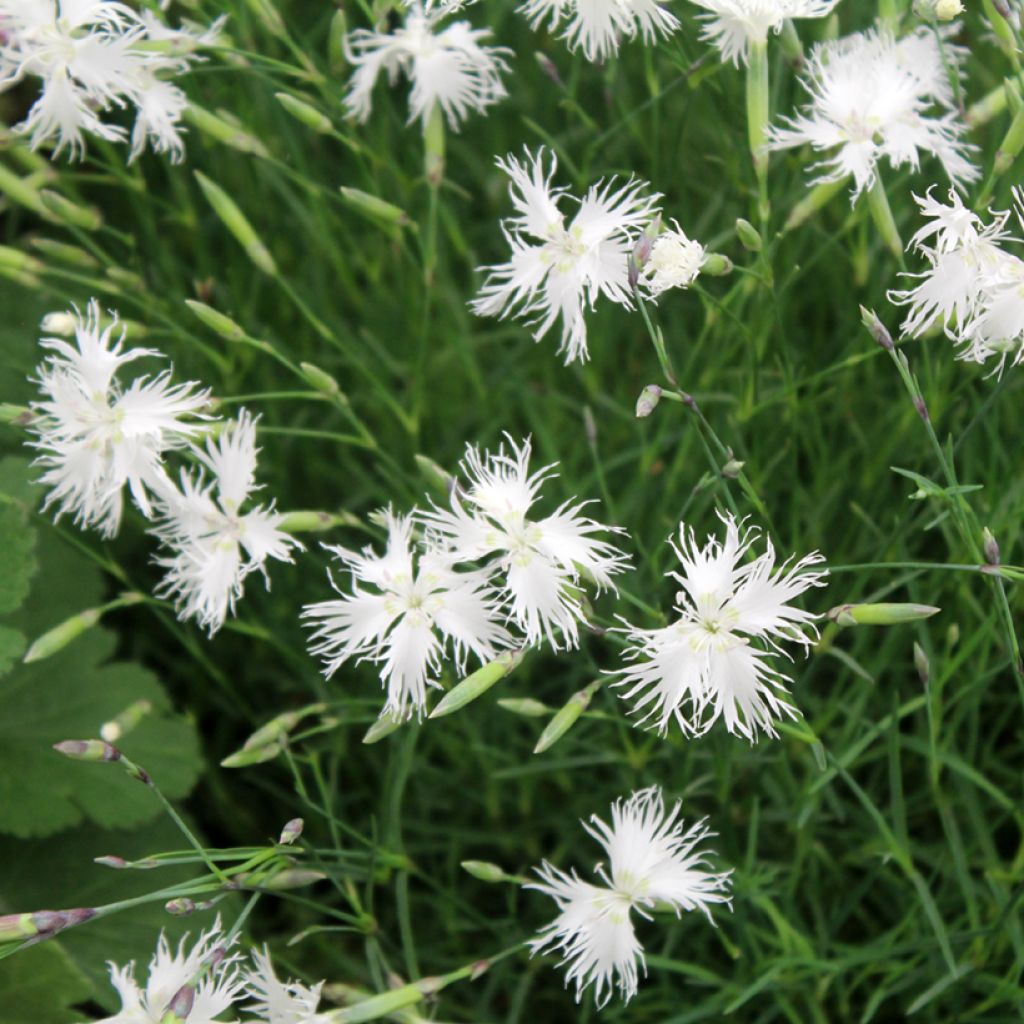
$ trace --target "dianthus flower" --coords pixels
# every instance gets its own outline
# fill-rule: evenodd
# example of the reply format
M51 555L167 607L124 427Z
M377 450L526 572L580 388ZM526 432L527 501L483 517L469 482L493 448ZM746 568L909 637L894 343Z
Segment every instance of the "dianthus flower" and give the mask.
M308 987L296 981L282 982L277 978L268 950L252 949L251 956L254 966L245 970L243 976L244 992L253 998L254 1002L244 1007L245 1012L255 1015L260 1024L327 1024L330 1018L326 1013L317 1013L323 982Z

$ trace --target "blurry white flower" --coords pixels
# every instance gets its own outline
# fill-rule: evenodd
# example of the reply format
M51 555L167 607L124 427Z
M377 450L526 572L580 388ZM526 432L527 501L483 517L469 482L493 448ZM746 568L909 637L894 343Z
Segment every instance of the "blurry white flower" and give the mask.
M911 239L910 247L925 257L930 267L922 274L913 275L919 281L912 289L891 291L889 297L894 303L910 307L901 327L905 336L919 337L937 321L960 349L959 358L981 364L995 358L995 373L1000 373L1009 359L1014 366L1024 360L1024 261L999 245L1012 239L1005 226L1009 216L1007 211L994 212L989 225L967 207L951 188L948 205L932 198L931 193L915 198L927 222ZM1023 227L1022 194L1015 189L1014 196Z
M781 641L789 640L808 648L815 633L815 616L788 603L812 586L824 586L826 572L809 569L824 560L818 552L775 568L775 549L766 537L766 552L749 562L741 561L759 535L754 529L744 532L731 516L725 516L726 536L723 544L711 537L703 548L698 548L693 532L680 524L678 545L671 544L684 572L668 574L680 584L675 606L680 618L667 627L648 631L630 626L625 630L631 643L624 657L631 663L615 673L622 677L613 685L630 687L623 698L635 698L634 711L644 713L642 720L654 719L659 730L665 732L674 716L684 733L703 734L722 716L728 731L755 741L759 731L775 737L774 721L781 716L796 717L796 710L786 701L788 677L773 665Z
M853 177L853 198L874 183L877 162L884 157L894 169L906 165L917 170L922 152L936 157L953 183L959 185L977 179L979 171L966 157L975 148L963 140L966 129L954 108L953 93L936 37L924 27L898 41L884 31L869 31L819 45L812 51L803 83L812 100L804 113L770 129L769 149L779 150L807 144L827 156L814 166L821 172L815 182L838 181ZM961 49L945 42L945 56L955 73Z
M99 305L92 299L84 316L74 310L75 343L45 336L40 344L54 353L37 369L39 388L45 398L31 406L36 414L29 427L36 435L30 444L41 452L35 463L45 469L40 481L50 489L43 508L56 504L58 517L69 512L82 528L96 528L106 537L117 533L123 511L123 489L126 485L143 514L150 516L150 491L160 494L170 485L161 458L166 450L183 446L203 425L189 419L200 414L210 395L192 382L172 386L170 371L137 378L125 389L116 378L121 366L140 358L161 355L153 349L123 348L124 337L116 319L101 330Z
M411 0L402 26L389 33L358 29L349 34L345 43L347 60L355 67L345 101L349 114L360 121L367 121L371 111L371 94L379 76L385 71L392 85L401 72L412 81L409 122L419 118L425 127L435 104L440 106L451 128L456 129L472 109L481 112L507 95L500 76L508 68L504 59L507 49L481 45L491 34L489 29L474 29L468 21L457 21L443 28L439 24L448 11L444 5L425 10L420 0Z
M278 527L284 518L274 511L273 503L243 513L241 509L255 490L256 447L256 419L242 409L237 420L227 422L216 439L208 439L205 449L192 450L202 466L197 473L182 471L180 491L172 488L160 500L160 521L154 531L172 553L156 561L168 571L156 592L175 601L180 619L195 618L211 635L218 631L243 594L245 577L258 569L270 587L265 564L268 558L292 562L292 549L303 545Z
M593 580L599 589L615 589L611 578L629 566L622 552L596 535L624 532L580 515L588 502L566 501L547 517L536 519L528 517L544 482L553 476L553 465L529 473L530 439L518 446L508 437L509 454L502 445L495 455L469 446L461 468L469 483L464 492L457 488L451 498L451 508L420 513L421 518L456 561L488 562L490 572L502 576L502 594L511 603L510 615L532 645L546 638L555 650L578 646L578 624L586 620L578 589L585 579Z
M531 317L536 341L561 317L561 341L558 349L567 363L588 358L584 306L592 308L600 295L628 308L632 308L628 278L628 258L635 237L654 214L659 195L642 195L647 183L633 179L616 188L614 179L591 186L581 201L569 196L566 189L551 185L557 166L555 155L542 147L536 154L525 153L524 163L511 155L497 163L511 179L510 194L516 214L501 223L513 253L509 262L484 268L489 274L471 307L478 315ZM559 205L564 200L580 203L574 217L568 223Z
M53 142L55 156L66 149L72 158L84 156L86 134L112 141L123 141L126 134L124 127L104 121L104 114L134 106L137 118L132 132L130 160L136 159L148 142L177 161L183 157L180 122L186 100L183 92L168 80L186 71L197 57L191 50L211 42L217 27L201 34L168 29L149 12L142 16L117 0L0 0L0 92L25 78L39 78L42 91L25 118L14 130L28 134L33 148ZM189 47L154 44L187 37L191 40Z
M557 29L565 19L567 24L561 38L565 39L571 51L581 47L586 58L591 61L603 61L616 54L622 37L633 39L639 34L648 46L657 40L658 35L667 36L679 29L679 20L663 6L664 0L527 0L518 9L529 18L534 29L546 20L551 30Z
M244 992L256 1001L243 1008L247 1013L256 1015L259 1021L268 1024L325 1024L330 1019L327 1015L317 1013L323 982L308 987L295 981L281 982L277 977L268 952L265 947L262 951L254 949L250 952L255 968L246 969L244 976Z
M689 287L698 276L706 256L705 247L685 234L676 221L672 221L673 227L660 233L654 240L640 275L640 281L649 298L655 298L667 289Z
M594 885L544 862L537 872L542 881L526 885L554 898L559 914L530 944L533 952L555 949L562 955L562 964L567 966L566 984L575 983L577 1003L591 984L598 1007L606 1005L616 986L627 1003L638 991L638 968L645 968L643 948L635 934L631 911L648 918L653 907L666 905L680 915L682 911L701 910L710 920L710 905L729 902L729 872L710 872L706 853L697 846L711 834L702 820L685 830L678 818L680 803L666 812L661 789L653 785L611 805L611 826L595 816L585 828L602 846L608 863L595 869L602 884Z
M223 937L219 917L213 927L200 935L190 950L186 951L187 935L174 951L162 932L154 955L150 962L145 987L136 982L134 961L123 967L110 964L111 981L122 1001L121 1011L97 1024L162 1024L168 1006L181 989L192 983L202 969L203 975L195 986L194 999L188 1018L189 1024L214 1024L214 1020L230 1007L242 990L236 955L223 956Z
M377 555L369 546L359 553L340 547L328 547L352 577L352 593L346 593L331 579L341 598L305 606L302 615L314 629L311 652L322 657L328 678L351 657L366 659L381 664L380 676L388 692L384 711L402 719L425 711L427 685L438 686L434 679L450 647L460 672L470 651L482 662L491 661L501 649L512 646L512 638L500 622L504 617L483 572L454 572L452 555L429 546L418 553L413 550L412 516L399 516L385 510L389 538L384 556Z
M721 53L722 59L732 61L735 66L747 62L750 46L765 44L770 33L778 33L787 19L824 17L830 13L840 0L692 0L708 12L700 16L704 24L701 36L711 42Z

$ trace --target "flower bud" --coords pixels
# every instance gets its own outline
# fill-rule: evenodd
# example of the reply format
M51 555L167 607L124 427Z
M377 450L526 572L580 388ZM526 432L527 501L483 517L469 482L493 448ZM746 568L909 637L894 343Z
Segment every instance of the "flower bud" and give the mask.
M328 31L328 61L331 72L336 75L340 75L346 67L347 62L345 54L345 42L348 32L347 21L343 7L337 10L331 20Z
M61 221L87 231L96 231L104 224L100 211L94 207L84 207L74 203L55 191L45 189L39 192L39 196L46 208Z
M724 465L721 470L722 477L726 479L736 479L742 472L745 462L731 457Z
M285 92L277 92L275 97L284 109L298 121L318 134L330 134L333 130L333 125L329 118L313 106Z
M278 756L283 749L284 743L281 739L260 746L251 748L245 747L226 757L220 763L221 767L230 768L241 768L268 761Z
M492 661L472 673L448 692L431 712L429 718L437 718L453 713L479 697L516 668L525 654L525 650L513 650L504 652Z
M134 729L153 708L152 702L144 698L134 702L114 718L104 723L100 729L100 735L102 739L110 743L115 743L124 735Z
M165 903L165 911L173 916L188 916L194 913L197 908L196 904L192 899L184 897L173 899Z
M761 251L763 244L762 237L755 227L748 221L743 218L738 218L735 223L735 229L738 237L741 243L748 251L755 252Z
M272 255L239 207L224 189L199 171L195 171L194 175L208 203L242 248L253 264L264 273L270 276L277 276L278 270Z
M199 106L190 100L183 113L183 117L204 135L213 140L243 153L255 155L265 159L271 155L261 140L251 133L235 119L213 113Z
M65 312L53 312L44 315L39 326L44 333L66 337L73 337L77 328L77 321L71 313Z
M101 617L102 609L88 609L73 616L49 630L34 641L24 655L23 662L30 663L43 660L60 651L75 639L98 623Z
M230 318L202 302L195 300L186 299L185 304L201 322L212 330L218 335L228 341L240 341L246 337L246 333L240 325Z
M542 753L551 747L573 727L589 705L593 695L602 684L604 680L598 680L573 695L565 705L557 711L541 734L533 750L534 754Z
M342 186L340 190L342 196L346 203L353 209L369 219L387 227L401 227L411 225L411 221L407 213L399 207L376 196L358 189Z
M402 726L405 720L386 712L380 715L363 736L362 743L368 745L374 744L390 735Z
M509 712L526 717L545 717L552 714L554 709L533 698L504 698L497 701L498 705Z
M717 253L710 253L706 255L701 267L701 271L712 276L723 276L731 273L734 268L732 262L727 256Z
M301 837L304 826L304 822L302 818L294 818L287 822L283 828L279 838L279 845L290 845L294 843Z
M195 986L186 983L172 998L160 1019L160 1024L185 1024L193 1008L195 999Z
M988 527L983 528L983 551L987 562L991 565L995 566L1000 564L1000 551L998 543L995 537Z
M78 246L43 237L37 237L32 239L31 245L45 256L51 258L68 265L85 269L96 269L99 265L99 261L87 251Z
M108 743L101 740L68 740L53 744L53 749L69 759L90 762L114 762L121 761L123 756L117 748Z
M923 686L927 687L930 676L930 669L929 660L926 653L920 645L916 641L913 645L913 658L916 671Z
M314 364L307 362L301 362L300 367L303 377L309 385L322 394L332 397L336 397L342 393L340 386L335 378Z
M862 321L869 331L876 342L884 349L888 351L894 351L894 344L890 333L873 310L860 306Z
M898 625L931 617L941 610L937 607L911 603L867 603L863 604L844 604L833 608L825 614L828 619L842 626L867 625Z
M509 877L498 865L488 862L472 860L464 860L460 865L465 871L473 877L484 882L493 883L504 881Z
M645 386L636 402L635 414L637 418L645 418L651 415L659 403L662 395L662 389L657 385L651 385Z
M539 51L535 51L535 58L543 73L555 84L560 88L564 88L564 84L557 67L551 59L545 54Z

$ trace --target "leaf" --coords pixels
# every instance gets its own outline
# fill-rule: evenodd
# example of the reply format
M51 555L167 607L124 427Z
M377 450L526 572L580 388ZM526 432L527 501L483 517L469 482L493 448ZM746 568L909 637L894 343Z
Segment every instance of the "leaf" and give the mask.
M28 595L31 581L37 567L34 552L37 532L29 525L24 507L11 500L0 500L0 549L3 553L3 570L0 574L0 615L5 615L17 609Z
M51 942L30 948L17 955L0 961L0 991L4 992L0 1004L0 1024L23 1024L27 1021L45 1021L49 1024L70 1024L82 1018L70 1008L75 1004L89 1000L93 992L93 985L59 944Z
M19 631L7 626L0 625L0 676L4 675L19 658L23 653L27 645L26 637Z

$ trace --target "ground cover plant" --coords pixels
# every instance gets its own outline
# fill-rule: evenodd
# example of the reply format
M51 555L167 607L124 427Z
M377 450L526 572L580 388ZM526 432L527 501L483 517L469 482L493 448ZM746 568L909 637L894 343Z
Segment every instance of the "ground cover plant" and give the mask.
M0 440L0 1024L428 1021L1014 1021L1024 1013L1021 582L1020 366L1024 352L1021 23L1017 2L814 0L176 0L0 0L0 287L4 304Z

